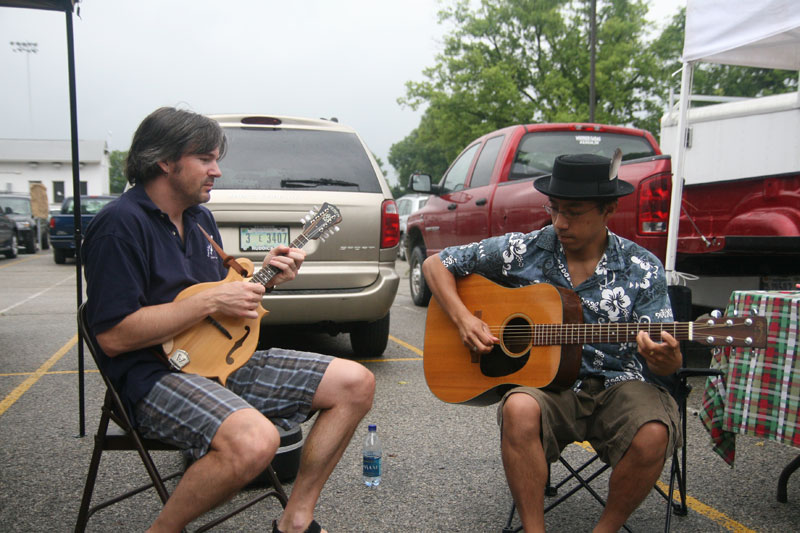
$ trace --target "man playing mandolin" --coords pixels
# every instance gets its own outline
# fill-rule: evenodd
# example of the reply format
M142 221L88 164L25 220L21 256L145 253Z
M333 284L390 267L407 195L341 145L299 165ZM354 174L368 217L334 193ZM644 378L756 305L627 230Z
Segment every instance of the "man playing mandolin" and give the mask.
M652 383L650 375L672 375L681 365L682 357L677 339L663 331L659 343L641 330L635 342L583 344L578 380L568 389L516 387L506 393L497 412L501 431L501 451L507 480L526 532L544 531L544 490L548 474L547 462L556 462L562 449L571 442L588 440L602 459L614 468L609 483L608 502L594 530L598 532L617 532L651 490L672 450L682 442L677 404L666 390ZM476 354L486 355L499 340L484 321L470 312L459 297L455 278L477 273L506 287L520 287L540 282L576 291L580 299L585 323L643 322L670 322L672 314L663 267L657 258L644 248L609 231L605 225L617 208L617 198L631 193L634 187L616 177L622 153L616 153L614 160L591 154L562 155L555 159L552 175L536 179L533 187L548 196L552 225L526 234L512 233L468 245L448 248L424 261L423 273L438 303L457 328L462 342Z
M187 470L149 531L177 532L201 514L229 498L268 467L281 443L276 424L288 429L306 420L315 410L320 413L306 439L293 492L281 517L272 523L272 532L321 531L312 515L321 490L347 446L360 420L371 408L375 384L374 375L358 363L322 355L275 348L254 353L248 361L221 383L198 375L170 370L164 361L160 345L215 313L235 317L257 318L265 286L239 281L220 283L183 299L174 300L184 288L202 282L217 282L227 275L221 258L203 234L201 227L220 244L220 236L210 211L199 204L207 202L216 179L222 178L218 163L227 148L224 133L215 120L187 111L161 107L142 121L134 136L126 164L127 179L134 186L100 212L89 226L83 248L88 296L87 313L89 326L102 350L102 368L119 390L139 430L147 437L162 440L188 450L196 460ZM294 279L306 255L301 249L278 246L268 253L262 265L278 272L269 282L270 287Z

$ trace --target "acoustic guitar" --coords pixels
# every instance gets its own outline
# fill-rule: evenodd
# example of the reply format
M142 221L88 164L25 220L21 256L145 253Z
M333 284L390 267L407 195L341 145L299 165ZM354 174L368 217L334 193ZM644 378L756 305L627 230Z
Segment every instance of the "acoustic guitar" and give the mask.
M460 298L472 313L489 325L491 333L500 340L488 354L480 354L470 351L463 345L457 328L439 305L435 298L431 299L427 314L423 356L424 375L429 388L440 399L446 402L485 405L499 401L505 391L514 386L568 388L575 382L580 368L582 345L598 343L635 343L638 332L643 330L656 340L660 339L660 331L666 331L678 340L694 340L709 345L766 347L766 319L759 317L711 319L693 322L584 324L580 298L574 291L542 283L519 288L507 288L474 274L456 280Z
M218 379L224 385L228 376L247 362L255 351L258 343L261 319L269 312L259 305L257 318L232 317L221 313L216 313L199 322L163 344L162 348L170 365L177 370ZM263 268L253 275L254 267L252 261L246 258L235 259L237 265L232 265L223 281L194 284L177 294L175 302L223 283L243 281L249 277L249 282L265 285L281 270L275 267ZM302 234L290 243L290 247L301 248L312 240L323 238L338 229L337 225L342 219L339 208L325 202L318 212L313 211L302 220L304 224ZM233 259L224 256L224 252L218 249L226 264Z

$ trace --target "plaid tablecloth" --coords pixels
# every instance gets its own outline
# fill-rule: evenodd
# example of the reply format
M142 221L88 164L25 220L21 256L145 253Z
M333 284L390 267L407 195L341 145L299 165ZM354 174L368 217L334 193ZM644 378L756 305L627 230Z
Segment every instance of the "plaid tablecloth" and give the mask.
M798 344L798 321L800 317L800 291L735 291L732 295L726 314L731 316L735 309L739 317L751 314L751 307L756 306L758 315L766 317L768 325L767 349L726 347L715 351L711 366L720 369L724 375L707 379L700 417L711 437L714 450L731 466L735 457L735 434L744 434L770 439L800 448L800 348Z

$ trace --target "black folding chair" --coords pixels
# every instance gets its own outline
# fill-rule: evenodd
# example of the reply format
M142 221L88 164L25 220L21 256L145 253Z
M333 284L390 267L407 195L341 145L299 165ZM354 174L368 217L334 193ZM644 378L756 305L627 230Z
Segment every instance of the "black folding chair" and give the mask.
M717 370L706 368L687 368L683 367L671 376L663 377L649 376L655 381L669 390L678 405L684 439L683 446L674 450L671 462L668 491L664 491L657 484L654 488L668 502L665 518L665 533L670 530L672 514L684 516L688 513L686 472L687 468L687 402L691 387L687 379L697 376L712 376L722 374ZM603 506L607 505L605 499L591 486L591 482L609 469L609 465L601 462L599 456L595 455L576 468L571 465L563 456L559 457L559 462L568 471L568 475L559 481L556 485L552 485L549 472L544 496L558 498L545 506L545 513L559 505L581 489L585 489ZM680 286L669 286L669 292L676 321L689 321L691 316L691 296L688 288ZM523 528L513 526L516 507L512 501L511 509L502 533L515 533ZM558 491L569 482L574 482L567 493L558 497ZM688 348L688 342L683 341L681 348L685 358ZM678 500L673 497L677 485ZM627 524L622 527L627 531L632 532Z
M142 438L131 422L119 395L113 385L101 370L101 374L106 385L106 392L88 473L75 529L76 532L83 532L90 517L96 512L154 487L163 505L170 495L164 483L183 474L183 469L165 476L159 473L150 454L151 451L163 450L181 452L178 448L160 441ZM90 507L101 458L104 451L137 451L150 478L151 482L105 500ZM210 521L198 528L197 532L206 531L236 515L255 504L269 497L278 499L282 507L286 506L287 496L271 465L264 474L269 482L266 490L222 516ZM86 302L78 310L78 327L99 369L98 349L93 344L86 325Z

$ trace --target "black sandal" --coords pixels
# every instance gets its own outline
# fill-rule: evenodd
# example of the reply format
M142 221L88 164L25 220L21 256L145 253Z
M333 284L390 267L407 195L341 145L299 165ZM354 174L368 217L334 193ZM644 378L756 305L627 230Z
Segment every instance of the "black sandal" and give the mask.
M321 533L321 526L313 519L306 529L304 533ZM276 520L273 520L272 525L272 533L283 533L278 529Z

